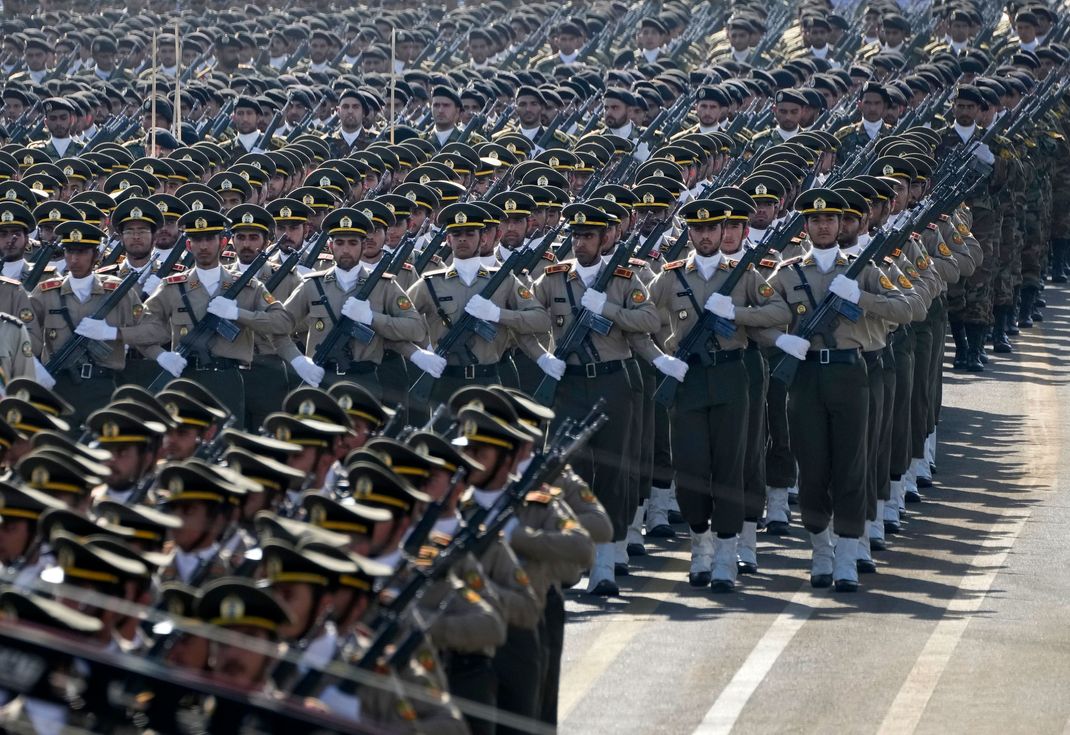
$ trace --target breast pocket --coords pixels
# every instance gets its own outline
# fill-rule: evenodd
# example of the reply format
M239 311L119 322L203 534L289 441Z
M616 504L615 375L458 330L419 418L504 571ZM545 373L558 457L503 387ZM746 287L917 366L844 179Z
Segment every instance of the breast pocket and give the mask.
M177 341L186 336L192 330L194 323L192 317L187 311L179 310L173 313L170 320L173 339Z
M310 334L323 332L330 329L333 325L333 321L325 305L321 302L314 302L310 304L307 320L308 329Z

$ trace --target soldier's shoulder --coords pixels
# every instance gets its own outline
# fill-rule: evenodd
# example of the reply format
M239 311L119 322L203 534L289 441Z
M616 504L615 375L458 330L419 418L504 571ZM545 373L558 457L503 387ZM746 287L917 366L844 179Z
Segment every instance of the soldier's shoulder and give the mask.
M63 278L54 278L40 283L38 287L40 291L44 292L59 288L63 282Z
M663 270L672 270L677 269L682 267L686 264L687 260L686 258L684 259L676 260L663 265Z
M614 272L614 276L627 279L630 279L634 277L634 271L631 270L622 266L618 266Z
M178 284L187 282L189 276L188 272L174 275L165 278L163 282L166 284Z
M22 287L21 282L17 279L11 278L4 276L0 276L0 283L5 284Z
M543 272L544 274L567 273L571 270L572 264L567 262L559 263L546 267Z
M23 322L16 316L8 313L0 312L0 323L5 323L13 326L19 329L23 328Z
M792 266L800 264L804 262L804 256L800 255L783 261L779 264L783 267Z

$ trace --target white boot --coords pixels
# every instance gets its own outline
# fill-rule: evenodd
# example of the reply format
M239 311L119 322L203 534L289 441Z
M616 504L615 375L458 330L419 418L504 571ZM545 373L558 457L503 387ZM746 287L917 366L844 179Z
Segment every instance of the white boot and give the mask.
M834 560L834 570L833 575L836 591L841 592L852 592L858 590L858 578L857 561L859 557L859 539L853 538L839 537L835 545Z
M870 545L871 549L880 551L886 548L884 523L885 511L885 501L877 499L876 520L867 522L868 529L867 533L870 540Z
M629 573L629 561L628 542L626 541L615 541L613 545L614 549L614 562L615 574L619 576L627 576Z
M811 533L810 538L812 546L811 569L811 586L818 588L831 586L833 581L834 550L831 541L831 531L827 528L818 534Z
M756 547L757 543L756 539L757 523L745 521L739 538L738 547L738 569L740 573L754 574L758 572L758 567Z
M783 488L767 487L766 518L765 526L766 532L772 535L787 535L790 518L789 496L789 489Z
M610 543L596 545L595 560L590 573L587 593L599 596L612 596L619 595L619 587L615 581L614 566L614 545Z
M691 564L689 574L689 584L693 587L699 588L709 586L711 579L711 574L714 558L714 535L709 529L700 535L690 530L691 546Z
M935 470L936 465L935 461L937 446L937 439L936 430L935 430L927 436L925 444L925 459L929 465L930 472L930 476Z
M799 488L797 483L788 489L788 497L790 505L798 505Z
M876 573L876 566L871 554L871 540L869 536L869 529L872 524L866 523L864 535L858 539L858 547L857 570L859 574Z
M905 503L915 503L920 502L921 497L918 490L917 477L915 473L915 460L912 460L908 470L902 477L903 497ZM900 510L905 510L905 506Z
M714 538L714 554L711 587L713 591L722 592L728 592L734 590L737 574L737 544L738 536L734 535L729 538L722 538L718 536Z
M650 501L644 501L637 508L632 521L628 528L626 538L626 550L627 556L642 556L646 554L642 529L645 510ZM623 562L627 563L627 557Z
M932 487L932 475L930 469L928 460L924 458L915 458L913 461L913 473L916 478L916 481L919 488L923 489Z
M891 481L890 486L890 499L884 502L883 521L884 529L886 534L897 534L901 532L901 525L900 512L902 492L902 481Z
M651 496L647 504L646 526L647 530L647 537L654 538L675 538L675 532L670 524L668 516L671 504L675 497L674 491L670 488L651 487Z
M684 520L679 506L676 494L676 484L674 480L670 486L671 493L669 495L668 511L669 523L683 523Z

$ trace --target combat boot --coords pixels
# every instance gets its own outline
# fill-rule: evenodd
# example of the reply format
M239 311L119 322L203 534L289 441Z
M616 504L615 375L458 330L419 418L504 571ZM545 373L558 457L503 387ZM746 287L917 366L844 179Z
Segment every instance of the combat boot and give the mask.
M1018 326L1023 329L1028 329L1034 327L1033 313L1037 291L1034 287L1028 286L1022 288L1018 312Z
M1017 336L1020 334L1017 321L1017 317L1021 296L1021 286L1014 289L1014 296L1011 305L1007 306L1004 316L1004 327L1005 331L1008 336Z
M859 586L858 577L859 539L840 536L836 539L834 554L834 579L836 592L856 592Z
M1052 259L1051 263L1052 283L1064 284L1068 282L1068 278L1066 272L1067 240L1063 239L1054 239L1052 242Z
M1005 328L1008 306L996 306L994 309L994 321L992 331L992 335L993 351L998 354L1004 354L1012 352L1013 348L1007 336Z
M986 328L985 324L978 324L974 323L966 325L967 346L966 363L966 370L970 372L983 372L984 368L981 358L981 351L984 339Z
M966 333L966 325L961 322L952 322L950 326L955 346L955 353L953 361L953 369L958 370L965 370L967 366L967 357L968 345Z

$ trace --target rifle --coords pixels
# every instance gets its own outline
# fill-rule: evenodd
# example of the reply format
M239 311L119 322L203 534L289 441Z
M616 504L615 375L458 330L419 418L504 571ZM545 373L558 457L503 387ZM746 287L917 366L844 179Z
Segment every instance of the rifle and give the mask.
M511 104L504 108L487 134L488 139L492 139L494 135L501 131L510 120L515 110L515 105Z
M355 321L347 316L342 315L323 339L317 346L312 357L314 363L321 367L330 361L334 361L339 369L344 372L348 370L351 361L343 348L347 345L349 339L355 339L363 344L369 344L375 336L374 330L368 325ZM415 236L407 235L408 242L400 245L393 257L383 256L353 296L358 300L367 300L383 276L389 272L395 261L404 262L404 257L410 249Z
M272 293L281 285L283 281L293 270L297 264L300 257L300 252L295 248L280 264L264 284L268 293ZM281 242L281 238L270 246L273 251L278 252Z
M309 51L309 43L307 40L302 42L294 52L290 55L279 69L279 73L282 74L286 73L291 67L294 64L302 58Z
M88 353L90 360L95 363L104 360L112 354L112 348L101 341L93 340L78 334L73 334L51 356L45 367L48 372L54 375L81 360ZM132 270L101 303L90 317L102 321L110 313L139 281L141 274Z
M241 331L239 326L212 313L207 313L181 341L176 350L184 358L194 352L201 361L208 362L211 353L209 342L216 335L229 342L233 342L239 335ZM224 299L235 300L273 254L275 250L264 248L256 257L245 271L221 295ZM158 392L164 383L171 378L169 373L162 371L149 387L150 392Z
M414 263L414 269L418 275L422 275L431 261L438 251L446 235L446 229L442 227L431 240L427 244Z
M549 249L564 225L564 222L555 228L549 231L540 241L538 245L533 248L527 250L521 251L522 260L518 262L515 272L519 274L532 271Z
M161 280L169 276L182 257L188 252L185 247L178 245L186 238L181 232L169 250L167 256L157 270L156 276Z
M212 52L212 48L208 48L197 57L185 68L180 76L179 80L183 85L188 82L209 57Z
M125 246L120 240L115 243L107 252L100 262L100 267L107 267L115 264L125 252Z
M451 42L449 46L443 48L433 61L429 71L433 72L437 71L443 63L451 57L461 45L465 39L464 34L457 34L457 37Z
M322 250L326 245L329 235L327 231L321 231L312 245L306 249L298 264L303 268L311 269L316 263ZM299 249L295 248L295 251Z
M676 358L686 362L694 355L698 355L703 366L709 366L711 362L707 348L707 344L714 335L730 337L736 333L736 323L703 309L698 321L680 341L674 354ZM717 293L730 296L735 287L746 272L761 260L772 247L771 242L783 243L787 241L794 225L786 224L783 229L779 228L743 256L729 274ZM657 387L653 397L656 402L665 407L670 407L674 402L676 390L680 383L672 376L665 376ZM802 215L797 215L791 219L797 221L800 228L802 224Z
M281 124L283 117L283 108L285 105L278 109L270 121L268 125L259 137L250 152L257 152L267 150L262 147L266 144L270 146L270 141L276 131ZM242 148L238 146L238 152Z
M581 353L581 361L587 363L594 361L587 346L592 331L603 336L608 335L613 326L612 321L581 306L574 315L572 322L560 340L554 354L557 359L565 361L574 353ZM629 239L615 250L588 290L605 292L618 267L622 267L631 257L641 242L641 233L637 230ZM534 399L543 404L549 406L553 403L559 381L545 375L533 395ZM655 229L648 240L656 241L670 224L667 220Z
M441 339L434 353L445 358L459 346L463 346L468 354L469 365L477 364L466 343L470 333L474 333L486 341L491 341L497 336L498 326L474 317L465 310ZM522 254L514 252L510 256L490 278L479 294L484 299L491 299L497 290L511 277L517 265L523 258ZM410 397L419 404L426 403L430 398L435 378L423 372L410 388Z
M51 261L51 257L58 247L58 239L54 239L42 244L42 246L36 255L33 266L23 280L22 285L27 292L31 292L35 288L42 277L46 268Z

